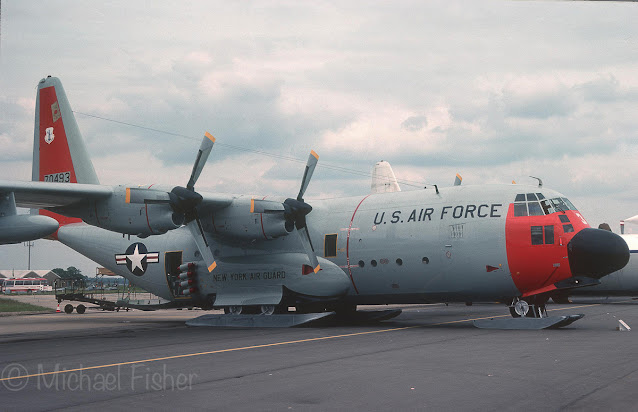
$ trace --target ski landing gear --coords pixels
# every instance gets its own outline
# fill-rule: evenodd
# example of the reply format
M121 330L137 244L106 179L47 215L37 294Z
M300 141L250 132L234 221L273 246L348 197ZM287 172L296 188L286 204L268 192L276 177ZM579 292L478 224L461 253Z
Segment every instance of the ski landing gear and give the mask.
M518 298L514 298L509 306L509 310L512 318L501 317L497 318L482 319L473 321L474 326L478 328L489 329L513 329L532 330L552 328L557 328L569 325L575 321L582 318L584 314L557 316L548 316L546 308L547 296L538 295L524 299Z
M546 307L546 305L548 298L542 298L538 296L535 296L526 300L519 298L514 298L512 302L509 306L509 310L512 317L517 318L521 317L542 318L548 317Z

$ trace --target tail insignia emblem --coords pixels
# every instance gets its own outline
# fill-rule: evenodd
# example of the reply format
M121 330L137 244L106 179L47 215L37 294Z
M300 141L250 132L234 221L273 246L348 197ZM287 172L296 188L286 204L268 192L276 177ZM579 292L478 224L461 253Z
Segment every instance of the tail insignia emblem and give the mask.
M115 255L116 264L121 265L125 264L130 272L137 276L142 276L146 271L149 263L158 263L159 259L159 252L149 252L144 244L137 241L129 246L124 254Z
M58 102L56 100L51 106L53 122L56 122L59 118L60 120L61 115Z
M45 131L46 133L44 137L44 141L48 144L51 144L54 140L55 136L53 132L53 127L47 127Z

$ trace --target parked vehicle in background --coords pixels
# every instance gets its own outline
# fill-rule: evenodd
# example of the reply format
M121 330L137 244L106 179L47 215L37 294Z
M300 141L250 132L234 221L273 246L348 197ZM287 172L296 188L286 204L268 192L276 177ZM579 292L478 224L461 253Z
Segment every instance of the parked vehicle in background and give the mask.
M45 278L13 278L11 279L5 279L0 288L1 292L6 294L19 293L35 293L39 292L52 291L52 287Z

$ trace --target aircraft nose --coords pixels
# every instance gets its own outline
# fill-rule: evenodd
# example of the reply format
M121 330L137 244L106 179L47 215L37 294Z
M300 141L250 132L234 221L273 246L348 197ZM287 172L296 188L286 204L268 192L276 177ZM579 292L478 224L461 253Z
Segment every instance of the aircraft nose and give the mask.
M621 269L628 263L630 255L628 246L623 238L607 230L589 228L585 228L576 234L567 245L569 263L573 276L582 276L591 277L599 279L606 275Z

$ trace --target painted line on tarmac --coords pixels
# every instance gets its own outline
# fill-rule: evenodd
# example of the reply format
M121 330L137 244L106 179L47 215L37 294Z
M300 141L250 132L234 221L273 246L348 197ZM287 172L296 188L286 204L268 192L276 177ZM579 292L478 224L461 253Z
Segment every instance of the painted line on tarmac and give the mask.
M393 332L411 329L460 323L510 316L511 315L501 315L464 319L421 325L414 325L402 327L361 332L304 339L241 347L222 349L218 350L176 355L154 358L100 365L39 373L2 378L0 378L0 382L37 377L54 375L114 367L176 359L241 351L302 343L322 341L327 340L360 336L380 333ZM588 307L602 305L600 304L591 304L567 308L555 309L553 311Z

